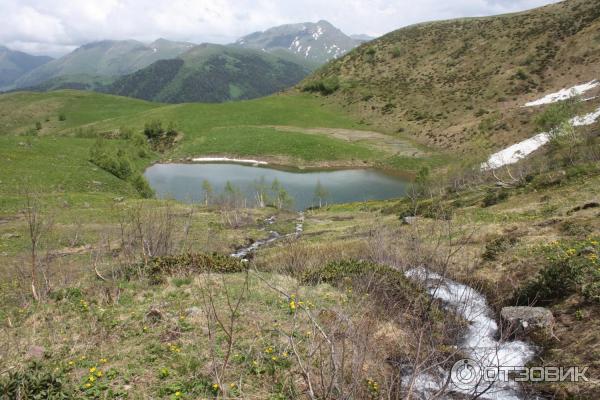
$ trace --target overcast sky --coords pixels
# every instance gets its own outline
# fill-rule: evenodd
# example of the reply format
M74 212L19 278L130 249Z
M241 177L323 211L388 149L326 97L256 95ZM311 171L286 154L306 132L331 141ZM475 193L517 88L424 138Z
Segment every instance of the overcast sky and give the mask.
M248 33L287 23L327 20L348 34L362 33L377 36L409 24L426 21L459 17L489 15L523 10L558 1L555 0L292 0L0 0L0 43L10 48L37 54L61 55L85 43L105 39L136 39L147 43L161 37L198 43L204 42L229 43Z

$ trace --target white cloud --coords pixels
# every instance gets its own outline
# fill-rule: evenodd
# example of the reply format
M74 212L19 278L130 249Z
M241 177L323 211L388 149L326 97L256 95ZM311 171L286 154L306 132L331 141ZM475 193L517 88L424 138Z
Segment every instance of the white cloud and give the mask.
M228 43L248 33L286 23L313 21L326 19L347 33L364 33L372 35L380 35L406 25L429 20L471 16L488 15L522 10L557 1L553 0L422 0L417 3L412 0L284 0L89 0L83 1L63 0L0 0L0 43L9 47L39 54L49 53L55 55L71 51L74 47L90 41L106 39L135 39L148 42L160 37L197 42Z

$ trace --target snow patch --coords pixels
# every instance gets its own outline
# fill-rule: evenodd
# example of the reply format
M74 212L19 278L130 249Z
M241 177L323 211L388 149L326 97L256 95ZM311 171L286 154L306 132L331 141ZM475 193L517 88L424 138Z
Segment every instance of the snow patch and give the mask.
M545 132L537 134L533 137L520 142L491 155L487 161L481 165L481 170L491 170L515 163L524 158L550 141L551 135ZM573 118L569 122L574 126L584 126L594 124L600 117L600 107L597 110L591 113Z
M529 102L524 105L525 107L529 107L542 105L549 104L568 99L582 94L599 86L600 86L600 81L596 80L593 80L589 82L579 85L574 86L570 88L563 89L559 91L545 96L537 100Z
M240 159L224 157L200 157L191 159L194 162L226 162L237 163L257 165L267 165L268 163L264 161L260 161L251 159Z

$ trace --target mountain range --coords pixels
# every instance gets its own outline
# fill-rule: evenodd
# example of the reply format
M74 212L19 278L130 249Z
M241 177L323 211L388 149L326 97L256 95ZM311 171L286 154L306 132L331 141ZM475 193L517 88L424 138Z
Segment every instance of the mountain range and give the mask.
M147 67L118 79L105 90L109 93L155 101L171 103L194 102L218 102L262 97L293 86L309 74L312 70L290 55L285 56L265 53L240 47L209 44L204 44L194 47L177 58L158 61Z
M11 50L3 46L0 46L0 90L10 87L14 82L24 75L37 68L53 60L51 57L43 56L34 56L23 52Z
M17 52L11 52L13 58L26 57L37 62L21 62L23 67L15 67L1 56L10 50L3 48L0 53L0 71L4 71L0 85L0 90L26 90L43 91L65 89L93 90L152 100L170 102L205 101L213 102L252 98L267 95L292 86L318 67L330 60L339 57L365 41L366 37L350 38L325 20L314 23L284 25L248 35L229 45L196 44L159 39L149 44L133 40L107 40L85 44L69 54L54 60L44 57L36 57Z
M289 24L271 28L262 32L256 32L243 37L236 41L237 45L248 48L271 52L278 50L288 51L306 59L321 64L341 56L365 41L365 37L361 36L361 39L355 39L346 35L327 21L322 20L316 23Z

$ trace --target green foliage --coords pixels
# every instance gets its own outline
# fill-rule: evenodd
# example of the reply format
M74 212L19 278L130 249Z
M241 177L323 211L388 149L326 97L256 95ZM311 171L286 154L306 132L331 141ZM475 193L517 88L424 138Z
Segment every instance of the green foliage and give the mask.
M347 285L349 281L352 281L354 286L358 287L367 292L371 292L379 298L385 301L392 299L396 301L414 299L414 296L418 291L406 277L402 272L391 267L361 260L345 260L330 263L322 267L310 269L301 277L301 281L308 284L313 284L328 283L334 285Z
M580 107L580 100L577 98L572 98L567 100L551 104L540 114L535 119L536 124L542 131L551 132L561 127L565 123L575 116L576 116Z
M98 138L94 146L90 150L90 161L99 167L121 179L127 179L132 174L133 168L130 160L122 150L119 150L115 153L107 146L102 138Z
M154 190L153 190L148 182L142 174L135 174L131 181L132 184L138 193L144 198L153 198L155 194Z
M39 131L40 130L42 129L42 123L39 121L38 120L35 124L35 129Z
M487 191L485 196L483 199L483 207L489 207L500 203L506 201L509 197L510 193L507 189L501 188L503 189L491 189Z
M178 134L173 123L171 121L167 128L163 128L163 123L159 120L154 120L144 126L144 134L147 138L153 148L158 151L164 151L172 147Z
M340 83L337 77L333 76L333 77L326 78L318 80L314 80L304 85L302 89L303 91L308 92L319 93L326 96L331 94L337 91L340 87Z
M64 113L60 113L58 117L58 120L61 121L61 122L66 120L66 115Z
M544 247L543 252L546 261L546 265L533 280L527 283L517 294L517 301L522 304L529 304L534 302L547 303L554 303L574 294L578 294L584 297L587 301L600 303L600 263L599 258L600 250L599 237L593 237L587 240L554 242Z
M212 272L213 273L231 273L242 272L247 269L247 265L238 258L216 254L192 253L183 254L183 255L159 257L151 259L148 263L133 267L125 272L125 275L130 278L134 277L138 270L138 267L147 276L151 283L156 284L164 282L165 277L176 275L185 276L196 273Z
M73 395L64 382L64 378L61 372L55 372L49 367L37 362L33 362L21 370L10 372L6 375L0 377L0 398L5 399L17 399L26 400L45 399L52 400L73 399Z
M494 239L486 244L484 253L482 254L482 258L489 261L494 260L498 257L497 256L515 246L518 242L518 238L514 236L510 235L506 235Z

